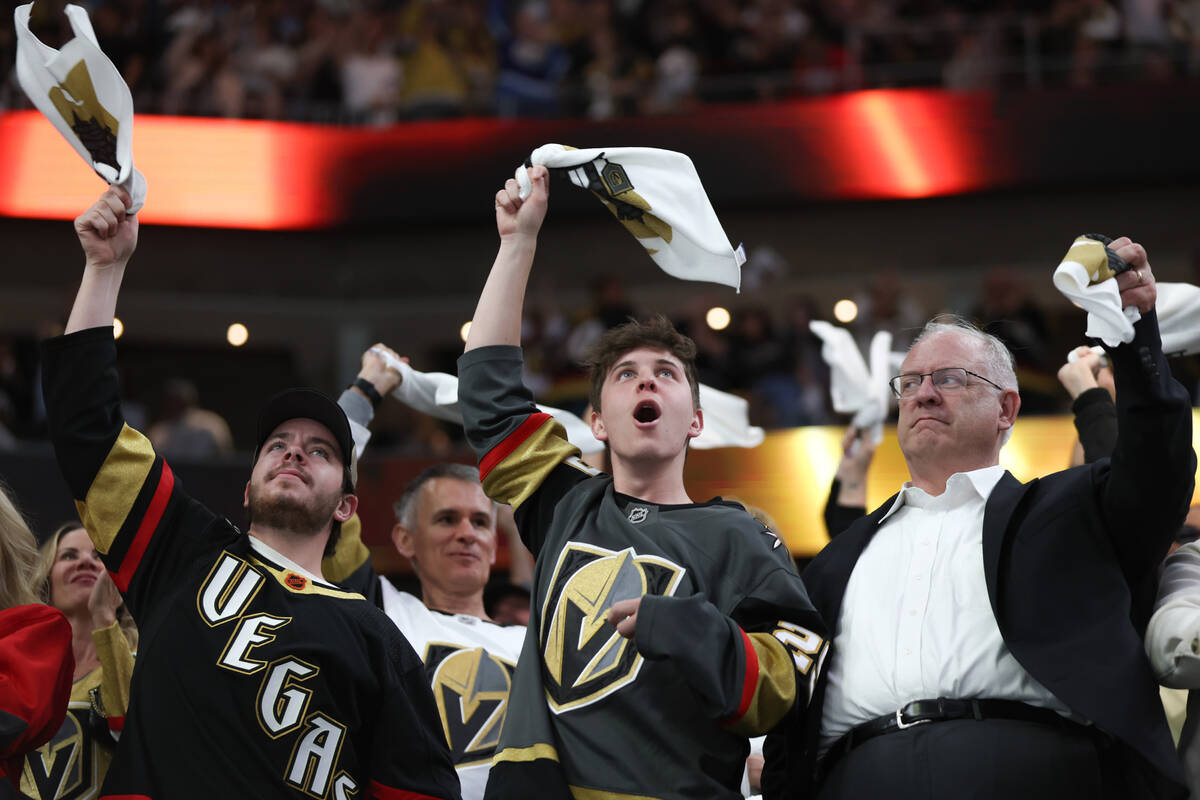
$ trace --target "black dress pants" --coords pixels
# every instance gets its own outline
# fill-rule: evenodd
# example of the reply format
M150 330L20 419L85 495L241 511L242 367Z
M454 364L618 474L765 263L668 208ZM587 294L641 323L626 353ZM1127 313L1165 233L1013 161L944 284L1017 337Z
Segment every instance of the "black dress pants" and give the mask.
M949 800L953 799L1036 800L1098 799L1106 797L1106 784L1098 734L1082 726L1057 726L1014 720L992 719L979 721L971 719L924 724L869 739L830 765L817 793L818 800Z

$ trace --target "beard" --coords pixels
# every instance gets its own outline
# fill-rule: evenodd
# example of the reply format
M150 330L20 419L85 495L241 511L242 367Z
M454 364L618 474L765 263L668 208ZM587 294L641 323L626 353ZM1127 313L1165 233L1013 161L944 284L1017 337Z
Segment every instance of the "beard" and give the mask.
M308 503L288 495L264 495L259 486L251 484L249 491L249 516L251 524L258 524L271 529L305 535L314 535L327 530L342 495L340 491L327 497L313 497Z

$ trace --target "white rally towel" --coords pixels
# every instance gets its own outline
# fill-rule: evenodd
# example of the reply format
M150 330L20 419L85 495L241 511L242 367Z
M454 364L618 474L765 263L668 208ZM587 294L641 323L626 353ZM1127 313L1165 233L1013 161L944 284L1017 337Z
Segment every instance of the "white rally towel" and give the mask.
M746 260L743 247L733 248L710 202L691 159L686 154L662 149L634 147L575 149L559 144L546 144L534 150L528 161L529 166L543 165L550 169L566 169L572 182L593 192L639 241L658 266L668 274L681 279L719 283L740 289L741 266ZM526 166L522 165L515 171L522 199L528 197L532 186Z
M116 67L100 49L87 13L80 5L65 5L65 12L75 36L58 51L44 44L28 29L33 3L15 8L14 20L18 43L16 64L19 83L31 101L96 172L110 184L118 184L131 194L133 214L142 208L146 195L146 180L133 165L132 143L133 105L130 91Z
M1162 340L1163 352L1169 356L1189 355L1200 352L1200 288L1191 284L1167 282L1156 284L1158 294L1155 306Z
M1200 287L1184 283L1160 282L1156 284L1158 295L1155 304L1164 354L1170 357L1185 356L1200 353ZM1073 349L1068 355L1068 362L1074 362L1078 358ZM1104 356L1104 348L1097 346L1091 349L1099 355Z
M732 446L750 448L758 446L766 436L762 428L749 425L747 400L701 384L699 388L701 406L705 416L705 425L701 435L691 441L691 446L700 449L712 449ZM462 416L458 406L458 378L445 373L426 373L418 371L382 350L372 348L372 352L380 356L388 365L401 373L401 384L392 392L393 396L415 410L446 421L462 424ZM590 426L577 416L564 410L539 404L539 410L552 416L563 425L569 441L585 454L602 451L605 445L593 437ZM365 430L355 432L355 444L360 456L369 434L359 441Z
M866 363L849 331L824 321L811 321L810 330L822 340L822 356L831 369L831 397L835 411L854 415L851 423L854 427L868 431L872 441L878 445L882 440L882 427L888 413L890 398L889 380L897 363L903 359L903 354L891 353L892 333L878 330L872 337L869 348L870 367Z
M1086 236L1079 236L1053 274L1053 285L1073 303L1088 312L1086 335L1101 340L1110 347L1131 341L1134 334L1133 325L1141 316L1136 307L1122 308L1115 276L1110 266L1110 252L1103 242Z

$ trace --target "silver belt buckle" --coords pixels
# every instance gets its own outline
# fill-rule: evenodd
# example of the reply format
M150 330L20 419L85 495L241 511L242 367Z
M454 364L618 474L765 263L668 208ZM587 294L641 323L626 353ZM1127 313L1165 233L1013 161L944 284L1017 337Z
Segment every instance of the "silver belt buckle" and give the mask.
M895 719L898 729L903 730L913 727L931 722L931 720L926 719L922 719L911 722L905 722L903 718L903 708L898 708L895 713Z

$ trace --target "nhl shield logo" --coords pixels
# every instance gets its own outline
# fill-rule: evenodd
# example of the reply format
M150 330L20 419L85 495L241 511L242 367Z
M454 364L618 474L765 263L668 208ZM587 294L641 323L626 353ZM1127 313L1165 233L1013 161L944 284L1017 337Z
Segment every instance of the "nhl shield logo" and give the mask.
M543 655L543 682L551 709L557 714L594 703L635 679L643 663L643 658L631 641L624 638L607 621L608 612L615 603L649 594L673 595L684 573L684 568L658 556L638 556L631 547L621 551L611 551L597 546L570 542L560 555L541 610L540 643Z
M638 524L646 520L649 514L649 509L642 506L636 506L631 508L628 515L628 520L634 524Z

